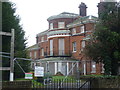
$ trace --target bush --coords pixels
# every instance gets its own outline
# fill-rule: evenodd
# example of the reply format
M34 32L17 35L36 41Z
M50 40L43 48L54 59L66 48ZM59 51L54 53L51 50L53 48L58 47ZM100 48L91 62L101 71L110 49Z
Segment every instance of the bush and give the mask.
M64 76L61 72L57 72L55 76Z

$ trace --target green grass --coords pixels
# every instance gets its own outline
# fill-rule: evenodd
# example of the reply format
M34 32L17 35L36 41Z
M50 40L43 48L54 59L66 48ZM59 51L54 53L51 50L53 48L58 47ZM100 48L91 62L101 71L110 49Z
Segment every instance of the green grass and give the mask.
M41 83L34 80L32 80L33 86L32 87L36 88L40 87L38 88L42 87L40 88L44 87L44 84Z
M54 82L59 82L60 80L63 81L64 79L64 82L76 82L76 80L72 77L68 76L66 79L65 76L53 76L52 78Z
M83 75L80 77L106 77L104 78L111 77L116 77L118 76L106 75Z
M16 81L20 81L27 80L31 80L29 79L22 78L18 78L14 80Z
M65 76L54 76L51 78L56 79L65 79ZM66 79L73 79L73 78L68 76Z

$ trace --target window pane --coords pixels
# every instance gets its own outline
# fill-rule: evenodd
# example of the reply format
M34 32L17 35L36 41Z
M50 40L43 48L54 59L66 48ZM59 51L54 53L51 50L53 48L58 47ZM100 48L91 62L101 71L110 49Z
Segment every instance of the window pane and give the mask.
M30 52L30 58L32 58L32 52Z
M53 29L53 23L50 23L50 29Z
M77 51L76 50L76 42L73 42L73 52Z
M85 46L85 41L82 41L82 45L81 43L83 49Z
M73 35L76 34L76 29L74 28L73 27L72 32Z
M44 42L44 37L41 37L41 42Z
M44 55L44 49L43 48L41 49L42 55L43 57Z
M81 33L84 33L84 26L82 26L80 27Z
M64 28L65 27L65 23L63 22L58 22L58 28Z

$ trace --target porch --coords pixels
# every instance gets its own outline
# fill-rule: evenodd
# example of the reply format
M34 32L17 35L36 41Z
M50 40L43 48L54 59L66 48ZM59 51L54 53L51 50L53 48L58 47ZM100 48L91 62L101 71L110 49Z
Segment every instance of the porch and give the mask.
M35 60L35 62L32 62L32 66L34 69L34 66L39 66L44 67L44 72L47 73L48 72L52 74L53 75L54 75L58 72L62 73L64 75L74 75L78 73L79 69L79 60L76 60L69 57L48 57L50 58L38 59L40 60Z

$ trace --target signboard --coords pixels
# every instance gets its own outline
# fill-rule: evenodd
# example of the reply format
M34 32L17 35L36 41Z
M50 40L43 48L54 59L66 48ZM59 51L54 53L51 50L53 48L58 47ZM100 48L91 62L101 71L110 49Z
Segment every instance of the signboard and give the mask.
M44 67L36 66L35 67L34 76L37 77L43 77L44 75Z
M33 74L31 73L25 73L25 79L33 79Z

